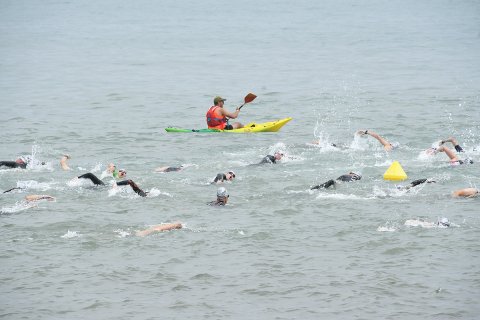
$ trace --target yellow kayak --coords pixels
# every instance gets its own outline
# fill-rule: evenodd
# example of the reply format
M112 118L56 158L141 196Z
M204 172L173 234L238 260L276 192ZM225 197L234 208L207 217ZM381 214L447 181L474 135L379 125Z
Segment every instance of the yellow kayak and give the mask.
M189 132L212 133L216 132L235 133L246 133L269 132L276 132L278 131L293 118L290 117L280 120L262 123L258 123L252 122L246 125L242 128L230 130L205 129L189 129L175 128L171 127L164 129L168 132Z

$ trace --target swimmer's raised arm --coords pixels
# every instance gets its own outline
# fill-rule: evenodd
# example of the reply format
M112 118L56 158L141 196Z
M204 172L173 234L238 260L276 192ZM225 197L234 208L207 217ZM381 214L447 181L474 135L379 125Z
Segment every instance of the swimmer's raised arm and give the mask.
M119 181L121 182L116 182L116 185L120 186L129 185L130 185L134 192L143 197L146 197L148 193L139 188L137 184L131 180L129 179L130 180Z
M66 170L70 170L72 169L68 166L67 162L70 158L70 156L66 154L65 154L61 157L60 161L60 165L62 169L63 170L68 171Z
M393 146L385 139L376 133L371 130L360 130L356 133L362 136L365 135L369 135L378 140L383 146L386 151L391 151L393 148Z
M463 148L459 145L458 141L453 137L449 137L448 139L444 140L441 141L441 145L442 145L447 142L453 143L452 144L457 152L464 152Z
M451 162L459 161L458 157L456 155L452 150L447 147L443 145L436 149L437 152L445 152L445 154L449 157Z

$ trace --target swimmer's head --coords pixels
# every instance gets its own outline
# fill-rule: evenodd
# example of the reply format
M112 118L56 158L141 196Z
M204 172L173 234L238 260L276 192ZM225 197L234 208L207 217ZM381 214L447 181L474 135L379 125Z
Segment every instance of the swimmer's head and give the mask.
M367 136L367 132L369 131L366 130L360 130L356 132L356 136L357 135L361 137L365 137Z
M218 188L217 192L217 196L218 198L222 198L229 197L228 191L223 187L219 187L221 188Z
M234 172L235 171L228 171L227 174L228 175L227 178L229 180L233 180L236 176Z
M274 156L276 160L280 160L284 155L284 153L280 151L276 151L274 154Z
M118 170L118 175L119 177L123 177L127 175L127 173L125 169L122 169Z
M362 176L361 172L351 172L349 173L352 177L352 180L359 180L363 177Z
M440 226L448 227L450 226L450 222L449 222L448 218L442 217L444 218L442 218L436 223Z
M438 153L437 148L430 148L425 150L425 154L433 156L434 155Z

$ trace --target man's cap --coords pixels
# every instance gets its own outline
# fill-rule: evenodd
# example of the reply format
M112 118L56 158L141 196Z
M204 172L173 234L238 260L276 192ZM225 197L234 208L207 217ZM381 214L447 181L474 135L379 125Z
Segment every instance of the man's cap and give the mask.
M227 197L228 195L228 193L226 189L227 188L221 187L219 189L218 187L217 193L217 197Z
M215 105L219 103L218 102L222 101L226 101L227 100L219 96L216 96L214 99L214 103Z
M233 176L234 179L235 177L236 176L234 171L229 171L227 172Z

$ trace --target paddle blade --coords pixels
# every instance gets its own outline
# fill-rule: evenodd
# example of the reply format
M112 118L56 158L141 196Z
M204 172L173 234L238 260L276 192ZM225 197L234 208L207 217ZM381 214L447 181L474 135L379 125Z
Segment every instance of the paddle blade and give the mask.
M252 102L257 96L255 94L251 93L250 93L246 95L244 99L244 103L246 103L244 104Z

